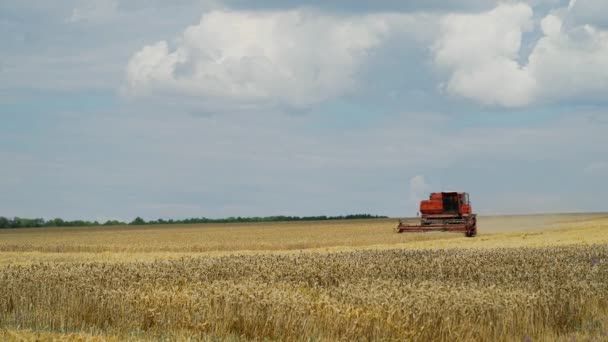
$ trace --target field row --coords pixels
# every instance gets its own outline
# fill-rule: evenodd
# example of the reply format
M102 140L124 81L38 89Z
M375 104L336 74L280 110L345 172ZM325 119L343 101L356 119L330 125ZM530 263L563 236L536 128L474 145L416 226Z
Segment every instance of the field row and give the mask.
M583 215L549 215L510 217L494 217L480 218L478 238L466 239L463 234L445 233L410 234L395 234L393 230L397 223L394 219L360 220L345 221L272 223L224 225L189 225L95 228L48 228L0 230L0 264L19 261L26 257L32 256L37 260L39 256L31 253L49 253L48 258L55 260L59 259L56 254L92 254L103 259L106 252L108 258L118 259L121 254L127 255L125 260L132 261L130 254L143 253L204 253L209 254L254 252L311 250L324 251L369 248L379 249L388 248L484 248L599 243L608 243L608 217L604 214Z

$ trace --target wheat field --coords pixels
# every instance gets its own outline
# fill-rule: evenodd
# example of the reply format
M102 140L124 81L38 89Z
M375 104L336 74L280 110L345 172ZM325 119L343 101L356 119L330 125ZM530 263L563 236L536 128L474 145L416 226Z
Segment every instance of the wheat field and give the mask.
M446 233L394 234L395 220L379 220L223 225L190 225L95 228L59 228L0 230L0 340L72 340L111 341L134 340L322 341L379 340L414 341L549 341L608 340L608 214L579 214L481 218L478 238Z

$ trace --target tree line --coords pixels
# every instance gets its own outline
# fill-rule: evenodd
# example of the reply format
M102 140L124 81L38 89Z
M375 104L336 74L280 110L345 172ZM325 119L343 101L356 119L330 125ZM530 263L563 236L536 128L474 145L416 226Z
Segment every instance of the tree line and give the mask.
M382 216L366 214L355 214L351 215L331 216L285 216L247 217L233 217L214 219L202 217L203 218L191 218L178 220L170 219L160 219L147 221L140 217L136 218L130 222L126 222L115 220L108 220L104 222L81 220L65 220L58 218L47 220L40 218L33 219L16 217L10 218L4 217L0 217L0 229L13 228L61 227L76 227L99 226L132 225L152 225L175 224L194 224L217 223L238 223L261 222L281 222L304 221L346 220L361 219L386 218L388 216Z

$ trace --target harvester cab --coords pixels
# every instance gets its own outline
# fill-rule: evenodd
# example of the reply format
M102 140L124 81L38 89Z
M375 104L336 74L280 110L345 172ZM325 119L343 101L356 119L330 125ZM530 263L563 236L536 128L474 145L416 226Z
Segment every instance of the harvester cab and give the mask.
M464 232L466 237L473 237L477 235L476 216L472 211L472 207L469 198L469 194L465 192L442 192L438 193L431 193L428 200L424 200L420 202L420 223L415 225L410 224L406 224L400 221L396 229L397 233L410 232L429 232L433 231L454 232Z

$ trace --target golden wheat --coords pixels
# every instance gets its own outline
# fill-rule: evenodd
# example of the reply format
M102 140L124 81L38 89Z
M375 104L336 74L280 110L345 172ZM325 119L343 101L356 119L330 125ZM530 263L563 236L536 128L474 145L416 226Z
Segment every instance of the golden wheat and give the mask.
M365 251L319 254L203 257L145 263L108 264L104 263L60 264L43 264L5 267L0 274L0 324L7 326L58 331L83 331L106 332L123 336L144 332L154 336L206 336L240 336L246 339L299 340L309 338L324 340L354 339L365 340L504 340L574 333L586 323L606 314L608 303L608 245L532 249L448 250L401 250Z
M548 244L587 243L608 242L608 235L604 232L608 224L608 217L604 214L585 215L548 215L505 217L483 217L479 219L479 239L465 239L462 234L439 233L425 234L394 234L393 229L396 225L396 220L389 219L369 220L273 223L152 226L138 226L63 228L0 229L0 253L47 253L51 254L90 253L96 256L104 252L112 254L187 253L205 253L271 251L324 249L406 247L439 248L458 247L469 248L507 246L517 247L523 245L540 246ZM547 228L551 228L547 235Z
M342 223L297 225L251 226L264 232L252 241L223 242L222 253L209 255L207 248L218 241L202 241L223 232L198 228L200 235L194 242L179 236L168 242L185 247L186 252L159 250L160 240L146 246L152 228L146 227L131 231L146 237L113 244L128 227L105 238L85 242L103 231L83 229L79 236L65 236L65 229L1 233L0 280L0 340L141 340L318 340L322 341L351 340L445 341L464 340L521 341L551 341L583 338L608 339L608 252L606 220L594 218L584 222L567 222L568 230L558 222L549 230L536 229L532 232L501 232L481 234L477 239L466 239L457 234L387 235L369 221L350 228ZM291 249L288 235L293 235L297 243L313 247L312 251L282 252L279 248ZM367 238L351 237L357 247L345 247L337 240L354 231L362 232ZM83 246L83 251L64 253L60 246ZM586 234L599 237L595 243L581 242L580 236ZM193 237L194 229L181 227L174 231ZM381 245L391 237L407 242ZM235 229L252 239L244 226ZM269 249L252 252L256 243ZM36 238L53 236L46 244ZM205 253L193 251L193 246L201 246ZM159 230L156 239L167 236ZM329 238L324 241L322 231L326 231Z

